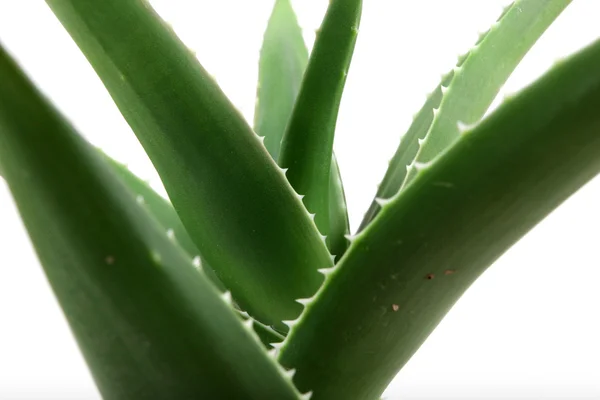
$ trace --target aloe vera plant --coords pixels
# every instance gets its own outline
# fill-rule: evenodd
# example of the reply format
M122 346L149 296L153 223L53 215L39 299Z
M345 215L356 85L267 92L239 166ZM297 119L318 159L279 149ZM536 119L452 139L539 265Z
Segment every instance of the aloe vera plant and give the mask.
M358 232L350 233L342 178L332 149L337 115L360 24L362 0L331 0L310 56L289 0L276 0L262 44L254 126L250 127L195 57L146 1L140 0L46 0L49 6L86 56L151 159L170 197L168 202L126 168L86 142L34 86L5 50L0 48L0 171L11 191L43 267L102 396L108 399L200 398L225 399L377 399L466 289L507 249L600 170L600 41L555 65L547 74L483 118L499 90L528 50L571 1L567 0L515 1L435 88L404 135Z

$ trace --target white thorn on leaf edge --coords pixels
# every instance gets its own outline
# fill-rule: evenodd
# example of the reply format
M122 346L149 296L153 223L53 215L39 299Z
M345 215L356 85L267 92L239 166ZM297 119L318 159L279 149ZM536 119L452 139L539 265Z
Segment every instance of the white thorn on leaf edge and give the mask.
M439 108L434 108L432 109L434 118L438 118L437 117L439 113Z
M313 392L311 391L308 392L300 395L300 399L303 400L310 400L312 396Z
M417 141L420 148L426 140L426 138L417 138Z
M275 350L278 352L283 346L284 342L276 342L274 343L269 343L273 348Z
M448 89L448 87L441 85L440 88L442 95L445 95L447 93Z
M290 370L285 370L283 371L286 376L290 379L292 379L296 372L296 369L288 369Z
M285 176L286 174L289 169L290 168L280 168L280 169L283 173Z
M264 144L265 138L265 136L263 136L257 135L258 140L262 143Z
M455 66L453 69L454 73L454 77L455 76L461 72L462 68L462 66L458 67L460 66Z
M304 306L306 306L314 300L314 297L310 297L312 298L308 298L296 299L295 301L300 304Z
M246 311L238 310L238 313L242 316L246 318L250 318L249 314Z
M429 167L433 164L430 160L430 162L416 162L415 161L414 166L417 171L421 171Z
M333 273L335 271L336 267L334 265L333 267L318 269L317 271L322 274L326 277Z
M375 197L375 202L381 207L383 207L388 204L392 201L392 198L384 199L386 198Z
M198 268L202 268L202 264L200 256L196 256L192 259L192 263L194 267Z
M306 195L303 195L296 193L297 198L302 201L305 196Z
M227 304L231 305L232 303L232 296L230 291L225 291L227 292L222 293L221 297Z
M457 124L457 128L460 134L462 134L473 129L476 125L477 124L467 124L461 121L458 121Z
M272 349L267 350L267 354L273 358L276 358L277 354L277 350L276 348L272 348Z
M251 330L253 329L253 325L254 323L253 319L250 318L243 321L243 325L247 328Z
M330 254L330 258L333 263L335 263L336 258L337 256L333 254Z
M352 242L356 239L356 235L346 234L345 233L344 238L350 242Z
M282 320L282 323L286 325L290 330L298 323L299 319L294 319L296 320Z
M315 215L315 213L311 213L309 212L308 214L312 221L313 220L314 222L315 218L316 213Z
M319 234L319 237L320 235L322 241L325 243L326 243L327 237L327 235L325 235Z

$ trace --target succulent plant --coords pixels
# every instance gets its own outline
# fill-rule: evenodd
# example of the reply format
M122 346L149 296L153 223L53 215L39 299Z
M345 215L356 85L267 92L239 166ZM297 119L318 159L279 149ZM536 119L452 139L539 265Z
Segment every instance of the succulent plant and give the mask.
M500 88L528 50L571 1L567 0L515 1L434 89L401 141L358 232L350 233L342 181L333 151L337 114L358 31L362 0L331 0L309 57L290 0L276 0L262 44L254 126L250 127L189 49L144 0L46 0L93 67L154 164L171 201L164 199L130 171L84 140L34 86L7 53L0 48L0 172L8 184L43 267L102 396L111 399L377 399L466 289L508 248L600 171L600 41L556 64L549 72L483 118Z

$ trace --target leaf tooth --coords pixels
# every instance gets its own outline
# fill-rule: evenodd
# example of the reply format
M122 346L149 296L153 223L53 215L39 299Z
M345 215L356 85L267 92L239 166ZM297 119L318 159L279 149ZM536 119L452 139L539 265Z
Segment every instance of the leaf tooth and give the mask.
M284 176L286 175L288 170L290 169L288 168L280 168L282 167L279 168L281 172L282 172Z
M332 266L332 267L327 268L323 268L316 270L320 273L323 274L326 278L334 272L335 272L336 268L336 266Z
M326 245L327 241L327 235L324 235L319 233L319 235L320 237L324 244L325 243Z
M462 70L462 66L458 66L458 65L453 68L454 74L455 76L459 74Z
M248 318L243 321L243 325L248 329L252 331L254 333L253 327L254 325L254 321L252 318Z
M221 294L222 299L229 305L232 305L232 296L230 291L225 291L225 292Z
M427 137L423 138L417 138L417 141L420 148L426 140Z
M193 266L199 269L202 269L202 262L200 256L195 256L192 260L192 262Z
M330 258L333 264L334 263L335 265L335 260L337 256L338 255L330 254Z
M442 95L445 95L448 91L448 87L441 85L440 84L440 88Z
M347 241L351 243L358 239L358 234L350 235L352 234L347 234L343 236Z
M414 164L414 168L418 171L422 171L430 167L433 163L432 161L428 162L415 162Z
M278 356L277 355L278 350L274 347L272 348L267 350L267 354L272 358L274 359ZM274 344L270 344L271 346Z
M308 214L312 221L316 220L315 219L315 215L317 214L308 212Z
M258 140L264 145L265 137L266 136L263 136L257 135Z
M432 110L434 118L435 119L436 119L439 113L439 107L437 108L433 108Z
M296 299L295 301L300 304L306 307L307 305L313 301L315 297L313 296L314 297L306 298Z
M457 124L457 128L460 134L463 134L472 130L478 124L468 124L461 121L458 121Z
M290 330L299 322L299 318L292 320L283 320L282 323L286 325Z
M383 207L388 204L392 201L392 198L387 198L375 197L375 202L381 207Z
M310 400L313 394L313 391L310 391L300 395L300 400Z
M305 196L305 195L297 193L296 194L297 197L301 202Z
M251 318L249 314L246 311L238 310L238 313L243 317L247 318Z
M293 369L285 370L284 368L284 373L289 379L293 379L294 374L295 376L296 370L297 369L291 368Z

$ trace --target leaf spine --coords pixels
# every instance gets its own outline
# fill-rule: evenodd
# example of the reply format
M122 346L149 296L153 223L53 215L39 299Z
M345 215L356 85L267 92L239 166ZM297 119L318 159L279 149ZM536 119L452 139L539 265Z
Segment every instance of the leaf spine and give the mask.
M426 169L432 165L432 164L431 160L430 162L416 162L415 161L414 166L417 171L421 171Z
M383 207L388 204L392 201L392 198L387 198L375 197L375 202L381 207Z
M333 267L318 269L317 271L326 277L327 277L333 273L336 269L336 266L331 266Z
M232 305L232 296L230 291L225 291L221 296L224 301L229 305Z
M306 306L314 300L314 296L309 298L296 299L295 301L300 304L306 307Z
M200 256L195 256L192 260L192 262L193 266L199 269L203 268L202 267L202 264Z
M310 400L313 394L313 391L310 391L300 395L300 399L303 400Z
M296 372L296 369L290 369L288 370L284 370L284 374L290 379L292 379Z

